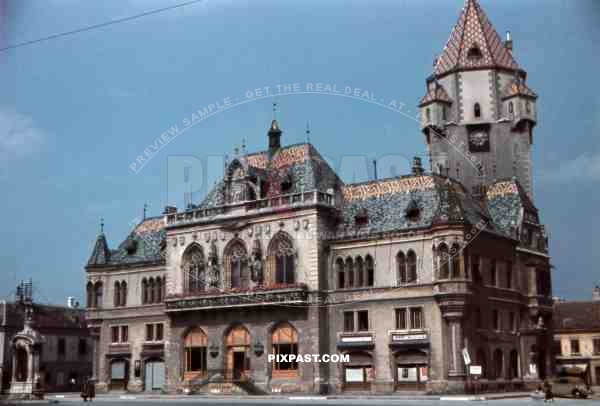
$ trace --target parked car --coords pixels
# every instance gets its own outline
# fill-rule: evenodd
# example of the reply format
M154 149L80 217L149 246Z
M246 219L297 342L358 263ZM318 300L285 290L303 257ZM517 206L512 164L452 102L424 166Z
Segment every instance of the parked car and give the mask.
M581 377L566 376L568 377L562 377L556 378L551 381L553 394L558 397L569 397L580 398L585 399L592 393L590 388Z

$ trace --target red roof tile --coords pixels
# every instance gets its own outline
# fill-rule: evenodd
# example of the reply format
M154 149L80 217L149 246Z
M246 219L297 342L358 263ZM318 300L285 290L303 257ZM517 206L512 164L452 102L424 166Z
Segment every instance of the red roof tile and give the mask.
M435 74L440 76L457 69L472 69L490 67L495 67L511 69L518 69L518 65L510 52L504 45L497 32L476 0L466 0L465 5L457 23L454 27L447 42L442 54L437 60L434 70ZM479 57L474 57L469 55L470 49L479 49Z
M431 88L425 96L421 100L419 105L420 107L435 101L439 101L448 103L452 103L451 99L445 90L442 86L438 84Z

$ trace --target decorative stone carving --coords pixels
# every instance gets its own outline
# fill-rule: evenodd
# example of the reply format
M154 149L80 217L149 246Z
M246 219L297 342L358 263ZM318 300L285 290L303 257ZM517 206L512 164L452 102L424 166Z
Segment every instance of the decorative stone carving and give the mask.
M262 251L259 240L255 238L252 251L250 264L251 278L252 281L259 284L263 282L263 270Z

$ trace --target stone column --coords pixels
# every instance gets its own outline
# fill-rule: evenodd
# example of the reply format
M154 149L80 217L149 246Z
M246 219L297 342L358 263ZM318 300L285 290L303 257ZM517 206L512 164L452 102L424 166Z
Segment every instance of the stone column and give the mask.
M465 371L464 362L462 356L463 330L462 332L462 314L449 314L445 317L448 323L449 332L448 336L450 352L450 364L448 373L450 377L461 377L465 376Z

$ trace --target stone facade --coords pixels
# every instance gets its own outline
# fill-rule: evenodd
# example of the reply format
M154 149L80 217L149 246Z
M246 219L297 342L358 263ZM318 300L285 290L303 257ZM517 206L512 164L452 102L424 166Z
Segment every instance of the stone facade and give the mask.
M275 119L268 130L268 150L237 156L226 165L224 175L203 202L180 211L168 206L162 216L135 223L131 233L115 250L109 248L101 232L87 266L89 319L96 338L95 372L99 391L108 389L266 393L298 392L313 393L422 391L432 393L463 392L477 385L480 390L516 389L536 384L552 370L551 354L546 350L552 342L551 274L545 232L532 198L529 153L536 110L531 110L535 95L524 84L524 72L516 66L508 49L487 48L499 39L475 0L468 0L455 30L469 29L476 36L485 36L470 60L444 53L427 84L427 94L421 102L423 129L431 153L432 173L426 173L416 157L412 173L394 178L345 185L312 144L281 145L282 131ZM483 177L467 158L449 147L447 137L473 146L473 154L487 167L496 169L493 176ZM268 361L272 354L297 355L342 355L348 358L341 363ZM530 103L527 113L504 120L501 108L518 99ZM466 53L471 44L451 43L447 45ZM514 163L515 151L528 160Z

